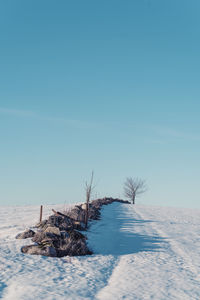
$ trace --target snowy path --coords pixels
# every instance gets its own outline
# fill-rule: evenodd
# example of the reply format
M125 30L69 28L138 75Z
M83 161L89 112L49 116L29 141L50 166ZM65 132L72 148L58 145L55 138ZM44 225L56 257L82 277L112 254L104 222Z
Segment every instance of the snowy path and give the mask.
M126 209L123 205L123 210L119 209L119 215L124 221L119 231L138 235L137 241L139 246L135 254L124 255L120 256L119 261L109 280L108 285L98 293L97 299L160 299L189 299L200 299L200 238L199 234L200 224L200 219L199 212L173 209L144 207L144 206Z
M102 220L93 223L88 234L89 244L97 254L86 257L63 258L62 259L23 255L20 251L20 247L25 244L25 240L19 241L14 238L17 233L36 223L38 218L39 207L9 208L0 208L0 298L5 300L60 299L113 300L117 299L138 300L148 299L163 300L174 299L187 300L200 300L200 211L181 209L127 205L115 203L102 208ZM50 207L45 208L47 216L50 211Z

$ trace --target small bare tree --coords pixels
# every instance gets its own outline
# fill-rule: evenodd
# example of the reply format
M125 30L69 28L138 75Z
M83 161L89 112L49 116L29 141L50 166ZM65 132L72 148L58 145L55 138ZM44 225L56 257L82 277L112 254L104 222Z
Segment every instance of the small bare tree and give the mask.
M85 228L87 228L88 224L89 207L89 204L91 197L92 192L94 188L93 183L94 172L92 170L91 178L89 184L86 180L85 186L86 198L86 205L85 220Z
M124 184L124 194L127 198L131 200L133 204L135 204L135 200L136 196L145 192L146 192L147 188L145 181L141 179L137 178L127 177L126 180Z

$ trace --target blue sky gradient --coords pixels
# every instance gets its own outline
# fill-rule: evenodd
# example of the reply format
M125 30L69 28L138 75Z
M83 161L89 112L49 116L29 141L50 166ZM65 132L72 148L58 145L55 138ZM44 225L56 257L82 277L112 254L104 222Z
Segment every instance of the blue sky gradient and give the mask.
M200 167L199 151L200 147L200 58L200 21L199 16L200 2L196 0L186 1L169 0L85 1L44 0L24 1L7 0L0 3L0 35L1 39L0 56L0 144L0 204L11 205L57 203L70 203L84 200L84 183L94 169L96 186L94 196L114 196L123 197L123 182L127 176L146 178L148 186L148 192L138 199L138 203L172 206L200 207L200 193L199 189Z

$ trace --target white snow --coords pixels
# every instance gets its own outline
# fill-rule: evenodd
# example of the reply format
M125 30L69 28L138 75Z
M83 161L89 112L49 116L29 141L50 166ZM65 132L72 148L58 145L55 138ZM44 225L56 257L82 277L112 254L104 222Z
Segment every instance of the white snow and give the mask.
M20 250L22 245L29 244L31 240L15 240L16 234L37 223L39 215L39 207L34 206L18 207L0 207L0 298L5 300L68 299L113 300L117 299L138 300L149 299L162 300L166 299L195 300L200 299L200 211L196 210L141 206L115 203L102 208L102 217L100 221L94 221L88 233L88 243L95 253L93 256L79 257L52 258L22 254ZM58 206L45 206L44 211L46 215L50 215L52 207L62 211L63 205Z

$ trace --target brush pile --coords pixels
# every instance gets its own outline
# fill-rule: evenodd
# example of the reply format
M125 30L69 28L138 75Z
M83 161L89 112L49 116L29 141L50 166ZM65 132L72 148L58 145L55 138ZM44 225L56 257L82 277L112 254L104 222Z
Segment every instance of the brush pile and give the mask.
M21 239L31 238L34 244L22 247L21 250L23 253L35 255L41 255L55 257L72 256L76 256L89 255L93 252L88 248L87 244L87 240L85 226L85 216L86 212L85 207L85 203L81 205L77 205L70 211L65 213L57 212L53 210L54 214L49 217L48 219L43 221L36 225L37 231L30 230L30 229L24 232L17 235L16 238ZM100 215L101 207L104 205L110 204L114 202L129 203L131 202L125 201L119 199L107 198L100 199L94 200L89 204L89 221L94 220L100 220ZM82 231L83 233L79 232Z

